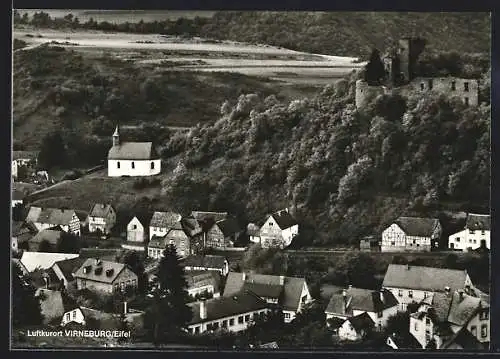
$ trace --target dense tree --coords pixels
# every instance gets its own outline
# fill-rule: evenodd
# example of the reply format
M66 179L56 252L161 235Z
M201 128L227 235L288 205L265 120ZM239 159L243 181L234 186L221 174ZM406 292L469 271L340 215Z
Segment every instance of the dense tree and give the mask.
M144 262L144 258L136 251L127 251L122 254L118 261L127 265L138 277L138 290L143 293L147 288L147 274L145 273Z
M79 253L80 247L80 243L79 239L76 235L62 231L61 234L61 238L56 247L56 251L60 253Z
M370 85L375 86L383 84L384 81L387 74L386 73L384 65L380 57L380 53L378 49L373 49L368 62L365 68L365 81Z
M14 327L20 327L28 325L37 325L41 324L43 318L41 312L40 302L39 298L35 296L36 289L32 285L27 277L22 272L20 268L17 264L12 264L12 321Z
M64 166L66 163L65 152L66 154L66 147L62 136L60 132L54 132L56 133L51 133L45 136L42 142L38 158L38 166L43 169L47 170L51 169L56 166Z
M164 255L160 261L158 272L158 281L159 287L155 292L152 306L146 311L145 323L155 344L168 342L176 338L186 327L187 323L191 320L192 314L191 308L185 304L190 300L187 291L187 283L184 276L184 269L182 267L174 245L170 245L164 250Z

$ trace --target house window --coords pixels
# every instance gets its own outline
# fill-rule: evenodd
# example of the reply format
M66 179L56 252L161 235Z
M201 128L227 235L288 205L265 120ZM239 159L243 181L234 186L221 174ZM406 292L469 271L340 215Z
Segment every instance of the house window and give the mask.
M479 319L482 320L487 320L489 317L489 312L487 311L484 311L480 312L480 314Z
M423 90L425 89L425 87L424 83L421 83L420 85L420 89Z
M426 317L426 324L428 327L431 323L431 322L429 317Z
M377 318L382 318L383 316L383 312L381 311L379 312L377 312Z
M270 221L269 226L273 226L273 223L271 222Z
M70 313L67 313L66 316L66 321L70 321L71 320Z
M408 292L408 297L411 298L413 297L413 292L414 291L410 290Z
M241 324L243 323L243 316L239 316L238 319L238 323Z
M150 167L152 169L154 169L155 168L154 163L155 162L151 162Z
M477 327L475 326L471 326L470 330L472 335L475 337L477 337Z
M135 169L135 162L132 161L131 164L131 168L134 169Z
M456 90L456 83L457 82L453 81L451 83L451 90L454 91Z
M246 322L248 322L250 319L250 315L245 315L244 320Z
M392 246L395 246L395 242L393 240L391 243Z
M214 322L212 326L214 330L218 329L219 327L219 322Z
M234 318L230 318L229 321L229 326L234 326Z
M485 235L485 230L481 230L481 235Z
M401 297L403 296L403 292L400 288L400 290L398 290L398 296Z
M455 240L456 242L460 242L460 237L456 237Z
M469 84L468 82L464 82L464 92L469 92Z
M469 98L468 97L464 97L464 102L466 106L469 106Z
M87 280L83 279L81 281L81 286L82 288L86 288L86 281Z
M117 164L117 168L120 169L120 163L118 160Z
M487 325L482 325L481 328L481 337L484 338L488 336L488 329Z
M227 328L228 324L228 321L227 320L223 320L222 323L222 328Z
M433 88L433 81L434 80L430 79L428 81L428 86L431 91Z
M135 225L132 226L134 230L137 229L137 225L133 224Z
M73 319L76 319L76 310L72 312Z
M197 326L195 327L194 328L194 333L197 334L200 332L200 328L201 327Z
M287 313L284 313L284 318L286 319L290 319L291 318L291 314L289 312L285 312Z
M431 336L430 331L426 330L425 337L426 343L427 343L431 340Z
M418 331L418 322L415 321L414 324L414 330L417 331Z
M474 234L476 232L472 229L470 229L469 232L470 234Z

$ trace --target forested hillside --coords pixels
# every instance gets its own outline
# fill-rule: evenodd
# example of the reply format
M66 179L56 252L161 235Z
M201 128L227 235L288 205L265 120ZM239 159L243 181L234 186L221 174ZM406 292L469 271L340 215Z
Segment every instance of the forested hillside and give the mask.
M404 36L418 36L432 40L432 47L437 51L478 52L489 53L491 37L491 19L488 13L441 13L437 12L419 13L385 12L257 12L253 11L235 12L218 12L212 17L179 18L173 21L167 18L163 21L114 23L106 22L97 22L91 19L85 22L80 22L77 17L71 16L52 20L47 13L37 13L31 18L17 13L13 15L15 24L29 24L39 27L61 28L65 27L93 29L108 31L166 34L170 35L197 36L222 40L231 40L280 46L295 50L340 56L368 56L373 47L383 50L394 41Z

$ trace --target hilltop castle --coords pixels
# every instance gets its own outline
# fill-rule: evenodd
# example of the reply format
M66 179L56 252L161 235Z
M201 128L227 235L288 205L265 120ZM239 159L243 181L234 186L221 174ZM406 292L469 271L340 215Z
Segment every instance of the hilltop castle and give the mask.
M387 78L384 84L375 86L369 84L364 80L360 80L356 81L355 96L356 107L360 108L363 107L378 95L396 93L404 96L413 91L427 92L432 91L452 97L459 97L468 106L477 106L479 97L478 80L452 77L418 77L417 71L418 58L425 46L425 41L419 38L406 37L399 39L397 46L391 49L384 55L382 59L387 76Z

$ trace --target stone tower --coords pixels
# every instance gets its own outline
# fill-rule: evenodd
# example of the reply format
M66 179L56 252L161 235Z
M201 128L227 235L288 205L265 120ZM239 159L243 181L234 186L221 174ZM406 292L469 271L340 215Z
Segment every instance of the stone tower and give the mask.
M401 78L402 82L407 83L411 81L415 78L417 63L418 58L424 49L426 42L425 40L417 37L407 37L399 39L398 44L398 49L399 69L401 74Z
M119 146L120 142L119 135L119 131L118 124L112 136L113 142L113 146Z

